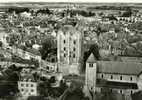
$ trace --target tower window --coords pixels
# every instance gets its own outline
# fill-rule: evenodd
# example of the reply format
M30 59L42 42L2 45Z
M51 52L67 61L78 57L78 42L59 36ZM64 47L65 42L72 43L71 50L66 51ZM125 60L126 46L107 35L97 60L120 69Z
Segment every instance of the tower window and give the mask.
M76 41L74 39L74 44L76 44Z
M122 80L122 76L120 76L120 80Z
M66 48L64 46L64 51L66 51Z
M93 67L93 64L91 63L90 62L89 67Z
M75 54L73 54L73 58L75 58Z
M64 44L66 43L65 39L64 42L63 40Z
M132 81L132 77L130 77L130 81Z
M33 88L32 90L31 88L31 92L34 92Z
M73 51L75 51L76 50L74 46Z
M64 57L66 57L66 54L64 54Z

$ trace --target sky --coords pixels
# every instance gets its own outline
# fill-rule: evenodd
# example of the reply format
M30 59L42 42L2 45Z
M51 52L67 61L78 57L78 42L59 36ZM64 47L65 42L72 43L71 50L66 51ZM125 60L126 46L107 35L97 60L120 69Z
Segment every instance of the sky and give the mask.
M0 0L0 3L4 3L13 2L92 2L105 3L105 2L110 3L118 2L127 3L142 3L142 0Z

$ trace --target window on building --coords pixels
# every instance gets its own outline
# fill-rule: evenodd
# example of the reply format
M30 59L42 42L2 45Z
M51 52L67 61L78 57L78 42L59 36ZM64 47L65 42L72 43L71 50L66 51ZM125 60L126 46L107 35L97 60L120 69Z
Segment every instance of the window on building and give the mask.
M111 75L111 79L113 79L113 75Z
M120 76L120 80L122 80L122 76Z
M73 58L75 58L75 54L73 54Z
M112 89L110 89L111 94L112 93Z
M24 90L22 87L21 91L23 92Z
M66 43L65 39L64 42L63 40L64 44Z
M120 90L121 95L122 94L122 90Z
M49 70L49 66L47 66L46 69Z
M132 77L130 77L130 81L132 81Z
M31 88L31 92L34 92L33 88L32 90Z
M64 57L66 57L66 54L64 54Z
M74 44L75 46L76 42L74 39Z
M73 51L76 51L75 47L74 46Z
M31 87L33 87L33 84L31 84Z
M102 92L102 88L100 88L101 93Z
M104 75L102 73L101 78L104 78Z
M93 64L91 63L90 62L89 67L93 67Z
M64 46L64 51L66 51L66 48Z
M21 84L21 87L25 86L23 85L25 84Z
M131 94L133 94L133 91L131 89Z

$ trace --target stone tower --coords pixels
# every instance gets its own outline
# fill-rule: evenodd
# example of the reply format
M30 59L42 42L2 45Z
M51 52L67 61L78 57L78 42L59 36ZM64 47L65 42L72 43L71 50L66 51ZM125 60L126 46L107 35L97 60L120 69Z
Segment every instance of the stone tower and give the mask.
M86 72L85 76L86 74L85 79L85 83L89 88L90 89L96 87L96 80L97 66L97 62L92 52L91 54L87 60L86 65Z
M79 70L81 65L80 61L83 56L82 43L82 35L80 31L79 31L74 27L70 25L65 25L58 31L57 38L57 46L58 50L57 50L58 66L58 70L64 74L64 75L71 74L79 74Z

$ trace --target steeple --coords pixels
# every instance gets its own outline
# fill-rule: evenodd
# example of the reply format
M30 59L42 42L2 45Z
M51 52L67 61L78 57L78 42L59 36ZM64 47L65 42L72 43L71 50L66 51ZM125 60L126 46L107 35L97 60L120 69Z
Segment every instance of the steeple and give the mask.
M88 63L95 63L97 61L94 55L92 54L94 53L91 53L87 60Z

